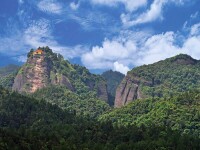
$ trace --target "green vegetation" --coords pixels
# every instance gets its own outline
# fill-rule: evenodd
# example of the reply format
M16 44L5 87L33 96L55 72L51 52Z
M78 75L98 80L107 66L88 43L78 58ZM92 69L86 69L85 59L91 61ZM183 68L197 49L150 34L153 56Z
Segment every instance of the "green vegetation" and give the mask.
M76 113L77 116L83 116L89 119L93 119L106 112L111 109L110 108L109 105L105 102L101 100L100 100L96 97L94 92L88 92L87 95L83 94L77 94L71 91L65 87L63 86L53 86L45 88L44 88L35 92L32 96L38 99L43 99L55 105L55 104L62 108L71 112Z
M147 97L171 97L172 95L176 95L186 91L195 89L199 89L200 81L200 61L198 61L194 59L187 55L181 54L174 57L155 63L151 65L146 65L139 67L133 69L132 71L128 72L128 77L133 78L137 78L138 81L140 81L142 93Z
M88 98L88 95L94 94L93 98L95 98L99 96L98 93L98 88L99 83L104 83L106 84L103 78L99 75L95 75L90 73L88 69L79 65L76 65L70 64L70 62L64 59L62 55L51 52L53 51L48 47L42 47L41 49L44 51L46 56L47 62L52 63L51 74L51 80L54 80L55 78L55 73L56 73L58 77L62 75L63 75L68 78L70 83L71 83L74 88L74 92L82 97L82 99L85 94L85 98L84 99ZM101 88L105 88L107 87L103 87Z
M19 66L13 65L10 65L0 68L0 86L1 84L4 88L11 89L14 81L14 79L16 75L18 70L19 70Z
M133 80L138 80L142 91L147 98L135 101L121 108L113 109L104 101L99 99L100 89L106 88L106 81L108 85L109 97L109 104L113 105L114 94L117 86L124 76L120 73L109 71L105 73L101 76L92 74L85 67L71 64L60 55L53 53L51 49L47 47L39 49L43 49L48 57L46 57L50 73L49 83L63 79L65 84L55 84L39 90L33 94L23 95L4 89L11 88L15 76L17 72L21 72L17 66L11 66L0 69L0 83L4 88L0 87L0 149L14 149L18 150L25 149L61 149L78 150L82 149L89 150L127 150L131 149L138 150L142 150L161 149L165 150L172 149L185 150L192 149L196 150L200 148L200 91L199 87L200 83L200 62L186 55L181 55L147 66L145 65L134 69L128 73L128 77ZM27 56L32 57L33 49ZM71 83L71 88L65 85ZM29 63L26 67L32 67ZM27 87L32 85L25 84Z
M142 100L137 100L131 103L126 106L119 109L115 109L109 113L103 115L98 119L102 122L112 122L114 126L120 127L123 126L128 127L126 126L135 125L139 127L144 126L148 127L154 125L161 126L165 126L171 128L172 130L176 130L180 131L185 134L192 134L196 136L200 137L200 96L199 91L190 91L192 92L187 92L178 96L175 96L169 99L161 98L153 98L155 99L150 98Z
M158 149L179 149L181 150L196 149L200 148L199 144L200 140L198 137L187 132L183 134L179 131L172 130L166 126L158 125L144 126L138 127L134 125L125 127L113 126L111 122L107 122L101 123L95 120L89 120L83 116L76 116L73 112L61 109L55 105L50 104L42 100L38 100L17 94L18 93L11 93L5 90L0 87L0 148L3 149L13 150L30 149L36 150L41 149L61 149L78 150L82 149L101 150L103 149L108 150L125 150L133 149L140 150L147 149L145 150ZM188 101L182 100L180 103L188 104Z

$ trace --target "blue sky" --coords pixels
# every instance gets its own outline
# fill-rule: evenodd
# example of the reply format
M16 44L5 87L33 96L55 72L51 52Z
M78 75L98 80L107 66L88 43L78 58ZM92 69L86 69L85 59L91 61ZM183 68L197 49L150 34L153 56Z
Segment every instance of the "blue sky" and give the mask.
M36 49L37 47L48 46L56 53L60 53L67 59L73 63L77 63L85 66L93 72L98 73L110 69L124 73L136 66L153 63L160 60L182 53L188 54L197 59L200 59L200 0L1 0L0 9L0 66L12 63L21 64L26 61L26 54L32 48Z

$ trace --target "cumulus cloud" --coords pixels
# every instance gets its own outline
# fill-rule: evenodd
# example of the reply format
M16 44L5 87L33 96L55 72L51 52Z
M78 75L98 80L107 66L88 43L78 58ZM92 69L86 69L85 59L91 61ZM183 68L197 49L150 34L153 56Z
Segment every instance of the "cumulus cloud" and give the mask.
M117 6L119 4L124 4L124 5L126 9L126 10L131 12L136 10L141 7L146 5L147 4L147 0L91 0L92 3L97 4L105 5L110 6Z
M183 48L183 52L190 55L194 58L196 59L200 59L200 49L199 51L200 47L200 35L196 36L193 36L187 39L184 44L182 50Z
M84 65L91 69L111 69L116 70L125 74L131 68L145 64L150 64L176 55L182 53L190 55L196 59L200 59L200 34L197 30L198 24L191 26L189 35L184 39L180 39L181 35L172 31L160 34L148 36L145 38L138 36L138 38L130 36L124 36L120 35L120 37L109 40L105 39L101 46L94 46L90 52L88 52L82 56L82 61ZM180 44L180 40L183 40L182 44ZM141 42L141 39L145 39Z
M62 5L57 2L58 1L47 0L43 0L39 2L37 6L38 6L39 10L40 10L47 13L56 14L61 14L62 12Z
M91 52L88 52L83 55L82 56L82 60L83 64L87 66L90 69L108 69L112 68L124 73L124 70L128 70L127 67L129 64L130 55L134 55L136 51L136 43L135 45L134 41L129 41L131 40L124 41L121 39L116 39L111 41L106 39L105 40L100 48L100 46L97 46L93 47ZM123 69L122 68L124 69L121 71L119 69Z
M166 58L171 57L182 52L180 47L175 44L175 36L176 36L174 32L167 32L163 34L154 35L151 37L146 41L145 40L144 46L139 48L140 49L139 52L140 53L138 58L137 59L136 63L133 65L137 65L150 64Z
M125 65L118 63L120 62L114 62L114 71L116 71L120 72L124 74L128 74L126 73L130 70L127 66L123 66Z

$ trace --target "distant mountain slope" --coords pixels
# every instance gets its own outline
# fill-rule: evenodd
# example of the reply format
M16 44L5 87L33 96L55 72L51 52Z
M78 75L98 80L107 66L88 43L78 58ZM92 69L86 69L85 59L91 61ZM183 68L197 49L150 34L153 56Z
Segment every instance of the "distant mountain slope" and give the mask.
M59 54L53 53L49 47L44 47L37 50L38 51L31 50L28 54L28 59L26 63L22 66L17 75L14 81L13 87L12 87L14 91L17 91L21 93L33 93L40 89L54 85L58 85L67 87L68 89L77 94L86 94L92 92L101 100L108 101L108 96L107 92L106 83L104 79L100 75L96 75L92 74L84 67L77 65L70 64L66 59L65 61L63 57Z
M16 65L12 65L13 64L3 67L0 68L0 86L1 84L4 88L11 89L14 82L14 79L17 73L20 68L20 67Z
M146 65L135 68L129 72L120 84L117 89L115 101L115 107L120 107L136 99L151 97L169 97L176 94L186 91L194 89L200 89L200 61L194 59L187 55L181 54L176 56L150 65Z
M110 70L105 72L102 75L102 77L106 80L107 84L107 88L109 96L109 104L113 106L114 105L114 101L116 92L116 90L118 86L124 77L125 75L122 74L122 73L115 71Z

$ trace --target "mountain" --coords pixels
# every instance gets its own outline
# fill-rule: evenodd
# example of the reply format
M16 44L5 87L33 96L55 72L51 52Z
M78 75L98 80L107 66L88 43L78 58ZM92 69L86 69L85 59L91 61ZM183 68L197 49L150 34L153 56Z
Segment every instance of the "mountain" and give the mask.
M0 68L0 85L1 85L6 88L8 89L12 89L11 88L14 82L14 79L17 73L20 68L20 67L16 65L12 65L13 64L3 67Z
M122 81L118 87L116 93L115 103L115 107L120 107L127 104L132 101L139 99L154 97L171 97L178 94L186 91L195 89L199 89L200 85L200 61L196 60L189 56L184 54L181 54L174 57L149 65L144 65L133 69L133 70L129 71L127 75Z
M109 99L109 103L112 107L114 104L115 97L116 91L116 90L118 86L124 77L124 75L122 73L115 71L110 70L105 72L102 75L102 77L106 80L107 84L107 87Z
M0 149L13 150L32 149L30 150L47 149L55 149L78 150L83 149L94 150L99 150L103 149L108 150L118 150L131 149L140 150L144 149L148 150L157 149L182 149L180 150L196 149L200 148L198 135L193 134L193 130L199 132L198 127L199 120L197 120L198 116L191 116L188 112L194 113L200 109L187 109L187 114L185 114L181 107L176 111L181 113L180 119L184 119L184 114L186 119L190 119L186 123L179 120L175 125L179 123L181 128L185 129L184 125L190 124L191 129L184 130L184 134L177 130L173 130L169 127L161 125L162 121L159 125L143 126L128 125L125 123L125 111L132 111L142 113L144 106L141 106L142 109L130 110L131 107L123 111L119 112L122 108L117 110L123 118L121 118L121 123L127 126L114 125L111 121L100 122L93 119L89 119L83 115L78 117L75 112L62 109L56 105L51 104L43 100L19 94L15 92L10 92L0 87ZM194 95L188 102L187 98L176 102L186 107L193 106L197 101L191 101L194 97L199 98ZM173 111L174 105L168 105L171 111L167 110L168 114ZM109 120L120 122L117 117ZM148 116L143 116L146 118L146 123L148 123ZM165 123L175 123L169 120ZM189 122L196 118L196 122ZM141 104L134 104L136 107ZM157 121L153 120L151 123ZM159 105L155 106L159 107Z
M42 47L44 48L39 48L36 51L32 50L27 54L28 58L26 63L21 67L16 76L12 88L14 91L18 91L20 93L33 93L40 89L47 87L56 86L63 86L73 92L77 94L83 94L87 95L87 93L93 92L98 98L106 102L108 101L107 86L105 81L100 75L96 75L92 74L84 67L77 65L70 64L66 59L65 61L63 57L59 54L53 53L49 47Z

